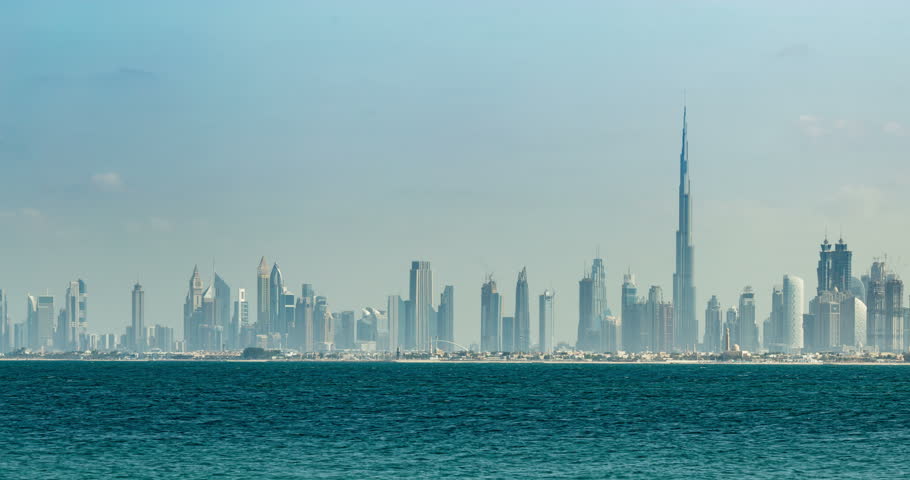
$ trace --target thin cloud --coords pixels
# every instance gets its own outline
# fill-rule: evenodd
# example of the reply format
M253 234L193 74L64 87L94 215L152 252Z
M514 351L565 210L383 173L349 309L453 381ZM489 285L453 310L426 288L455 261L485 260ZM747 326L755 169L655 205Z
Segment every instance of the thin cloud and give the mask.
M106 191L121 191L123 188L123 183L119 174L114 172L106 172L104 173L97 173L91 176L91 182L98 189Z
M815 138L823 136L827 134L828 130L823 127L820 118L811 114L801 114L798 119L798 124L800 129L804 135Z

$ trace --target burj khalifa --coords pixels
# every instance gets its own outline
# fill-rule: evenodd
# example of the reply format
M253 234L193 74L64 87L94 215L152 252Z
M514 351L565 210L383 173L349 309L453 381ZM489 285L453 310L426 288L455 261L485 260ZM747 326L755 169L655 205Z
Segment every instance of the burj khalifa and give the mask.
M693 262L694 245L692 245L690 179L688 169L688 147L686 109L684 105L681 154L680 159L679 209L679 225L676 234L676 268L673 277L674 333L676 348L680 350L694 350L698 341L697 336L698 332L695 311L695 292Z

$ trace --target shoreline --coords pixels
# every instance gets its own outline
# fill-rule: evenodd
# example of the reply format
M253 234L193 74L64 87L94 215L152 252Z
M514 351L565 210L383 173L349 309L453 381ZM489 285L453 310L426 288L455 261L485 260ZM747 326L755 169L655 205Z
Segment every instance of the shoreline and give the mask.
M435 360L431 359L383 360L321 359L222 359L215 358L183 359L154 358L142 359L77 359L55 358L0 358L0 362L108 362L141 363L169 362L192 363L202 362L213 363L355 363L359 364L382 363L411 364L486 364L531 365L663 365L671 366L688 365L719 365L740 366L761 365L780 366L784 365L797 366L908 366L910 362L897 361L889 362L850 361L836 362L774 362L764 361L756 362L679 360L673 361L641 361L637 362L554 360Z

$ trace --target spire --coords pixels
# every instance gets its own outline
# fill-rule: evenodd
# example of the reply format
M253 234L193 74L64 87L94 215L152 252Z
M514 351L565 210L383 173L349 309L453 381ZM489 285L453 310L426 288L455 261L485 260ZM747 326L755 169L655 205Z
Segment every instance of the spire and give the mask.
M268 275L269 272L268 269L266 258L263 256L261 259L258 269L259 276L260 275Z

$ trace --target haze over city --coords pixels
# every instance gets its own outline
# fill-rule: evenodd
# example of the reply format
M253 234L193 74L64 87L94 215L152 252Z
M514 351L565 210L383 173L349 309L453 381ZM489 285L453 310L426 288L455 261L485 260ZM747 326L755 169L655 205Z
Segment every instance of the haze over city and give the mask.
M712 4L710 11L674 3L548 6L506 1L467 12L452 5L409 2L314 4L290 1L264 11L241 2L156 2L153 8L110 1L90 5L8 2L0 7L0 160L3 166L0 208L5 256L0 285L9 296L12 321L24 320L26 293L61 295L69 282L81 277L89 284L91 331L120 331L130 320L130 287L138 280L146 290L146 321L181 329L186 283L196 263L208 284L213 266L235 288L254 290L260 256L279 262L291 290L310 282L338 311L385 306L387 294L407 295L410 261L432 262L435 299L444 284L456 285L455 341L479 342L480 286L493 273L510 312L517 273L526 266L531 298L550 288L557 292L557 339L574 343L578 314L578 282L598 250L606 264L608 305L617 311L623 271L632 269L642 290L653 284L672 290L683 103L688 105L697 318L712 294L730 307L747 284L755 289L758 321L769 315L771 289L785 273L799 275L813 291L818 245L825 236L850 242L856 276L885 254L893 272L907 274L904 207L908 200L908 68L903 52L908 10L830 1L781 6Z

